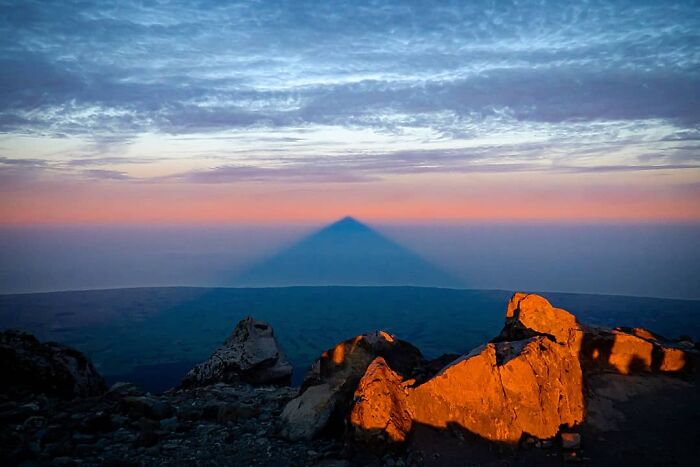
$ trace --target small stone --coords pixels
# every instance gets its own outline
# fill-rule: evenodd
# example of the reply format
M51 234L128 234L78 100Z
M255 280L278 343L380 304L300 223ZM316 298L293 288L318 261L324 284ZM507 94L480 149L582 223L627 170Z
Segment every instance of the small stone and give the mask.
M24 422L23 427L24 430L30 432L35 432L43 428L46 424L46 418L41 416L31 416Z
M155 445L159 439L158 435L152 432L141 432L138 436L134 442L135 447L149 447Z
M152 405L151 409L152 415L154 419L159 420L171 417L174 415L175 411L172 405L167 402L159 400Z
M563 432L561 435L562 448L567 449L579 449L581 441L581 437L579 433L573 433Z
M94 436L90 434L79 433L75 433L72 435L72 439L77 443L90 444L95 442L95 438Z
M173 432L177 430L179 423L176 417L170 417L172 418L168 418L160 420L159 424L161 429L165 431L168 431Z

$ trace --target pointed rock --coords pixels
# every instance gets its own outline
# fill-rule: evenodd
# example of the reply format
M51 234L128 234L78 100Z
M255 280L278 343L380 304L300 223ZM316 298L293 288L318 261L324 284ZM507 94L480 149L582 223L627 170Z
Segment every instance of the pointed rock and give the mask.
M231 335L226 340L223 345L216 350L208 360L194 367L185 377L182 383L182 387L204 386L221 382L228 383L235 383L240 382L261 385L265 384L288 385L291 381L292 367L287 361L274 336L273 328L267 323L255 320L249 316L239 322Z
M354 396L355 403L350 415L350 422L353 427L358 428L355 432L355 437L369 444L378 443L395 443L404 441L412 426L412 416L408 409L407 396L408 391L407 386L411 384L412 380L406 381L396 372L392 370L382 357L377 357L370 365L360 382Z
M424 361L418 348L406 342L398 339L385 331L379 331L361 335L342 342L323 353L319 359L315 362L304 380L300 396L288 403L282 416L283 426L282 434L291 439L311 439L333 426L343 426L344 418L351 408L354 393L360 380L375 357L382 357L397 371L407 376ZM304 415L309 409L310 405L317 408L313 410L314 415L310 417ZM314 420L313 426L308 425L308 420Z

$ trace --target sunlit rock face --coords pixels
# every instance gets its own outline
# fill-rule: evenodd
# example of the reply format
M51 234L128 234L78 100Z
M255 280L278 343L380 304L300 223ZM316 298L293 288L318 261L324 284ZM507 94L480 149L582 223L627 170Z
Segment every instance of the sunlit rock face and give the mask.
M406 376L423 362L422 355L416 347L383 331L378 331L361 335L342 342L324 352L312 366L304 380L300 396L288 403L282 415L282 434L290 439L309 439L336 425L342 425L345 415L349 412L357 385L372 361L379 356L385 359L394 371ZM313 413L308 414L310 405Z
M690 362L684 350L649 331L639 328L628 330L621 327L613 330L602 328L588 327L583 337L580 351L582 362L585 368L591 370L607 370L625 374L652 372L672 373L687 370Z
M624 374L640 372L677 372L686 368L688 363L684 351L680 348L662 337L642 328L621 328L611 329L578 324L574 315L565 310L553 307L546 299L538 295L519 292L513 295L507 307L505 326L496 341L520 339L535 335L549 336L558 343L566 344L572 352L578 356L584 371L609 370Z
M521 341L490 344L475 350L464 358L450 365L429 381L410 392L408 399L414 422L442 428L455 424L489 440L516 443L524 432L539 438L548 438L556 435L561 424L571 426L583 420L582 374L578 361L565 346L552 341L548 337L538 336Z
M226 340L223 345L216 350L209 359L193 368L185 377L182 384L183 387L203 386L221 382L228 383L244 382L251 384L277 384L286 385L291 382L292 367L286 359L275 338L272 327L267 323L255 320L251 317L247 317L238 323L232 334Z
M382 357L377 357L370 365L365 374L358 385L354 398L356 402L350 414L351 425L360 429L356 431L356 437L368 443L402 442L411 429L413 416L408 407L407 397L412 380L405 381L397 372L393 371Z
M573 343L579 336L580 328L574 315L565 310L553 307L545 298L535 294L528 294L517 291L510 300L507 307L505 325L501 333L501 337L506 340L516 340L537 335L543 335L550 336L554 341L564 344Z
M106 383L85 355L75 349L53 342L40 343L32 334L16 330L0 331L0 367L4 376L0 379L0 393L12 397L26 393L37 394L45 394L67 399L99 395L106 391Z
M381 362L374 362L360 383L356 395L357 402L351 414L351 422L361 438L382 436L376 433L383 425L387 437L392 441L403 441L414 422L439 428L460 427L489 440L516 444L524 432L543 439L556 435L561 425L572 426L583 420L582 374L578 361L564 345L553 342L548 337L536 336L522 341L491 343L477 349L451 364L427 382L414 388L402 381Z
M448 364L434 376L418 384L393 368L390 362L380 358L374 360L358 384L349 418L356 439L371 443L404 441L414 426L420 424L442 429L461 428L488 440L515 445L524 434L544 439L554 437L562 426L572 427L583 422L585 417L583 381L586 374L603 370L623 374L654 371L677 372L686 368L688 359L685 353L647 330L605 329L581 325L570 312L553 307L545 298L534 294L516 293L508 303L505 326L497 338Z

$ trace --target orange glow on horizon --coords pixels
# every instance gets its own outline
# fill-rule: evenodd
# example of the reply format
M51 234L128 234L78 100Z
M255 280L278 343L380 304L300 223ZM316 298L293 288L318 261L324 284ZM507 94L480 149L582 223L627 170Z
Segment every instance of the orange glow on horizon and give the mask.
M628 185L615 184L605 178L597 179L597 184L572 178L565 184L560 180L532 177L516 182L510 178L450 178L425 180L412 178L373 183L324 184L141 184L112 182L67 184L41 183L26 186L2 187L0 198L0 223L8 225L39 224L115 224L270 222L328 222L348 214L366 220L405 221L513 221L620 222L657 221L700 222L700 201L697 191L691 188L658 186L657 178Z

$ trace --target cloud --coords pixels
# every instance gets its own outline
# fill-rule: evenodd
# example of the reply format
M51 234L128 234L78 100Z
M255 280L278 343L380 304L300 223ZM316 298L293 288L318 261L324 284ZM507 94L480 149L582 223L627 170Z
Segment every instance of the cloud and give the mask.
M45 170L98 179L120 180L143 179L121 170L121 165L155 163L180 157L188 163L177 179L205 183L240 180L372 181L387 175L450 172L675 170L694 169L698 151L676 144L698 140L700 120L699 18L695 2L592 2L585 7L557 2L502 2L497 10L487 1L445 3L384 1L363 1L332 5L322 1L276 2L145 2L126 0L115 5L24 0L6 3L0 16L0 34L11 39L0 44L0 131L5 137L78 138L87 144L73 155L46 153ZM127 149L145 135L182 138L167 149L187 155L178 157L152 146L149 155ZM222 159L221 166L206 169L201 161L204 157ZM369 143L349 136L365 131L378 136ZM29 154L11 154L15 160L38 160ZM300 140L302 130L322 135ZM256 132L257 141L241 139L247 132ZM202 140L201 148L192 149L186 142ZM230 137L230 146L209 148ZM103 172L81 169L98 165Z

